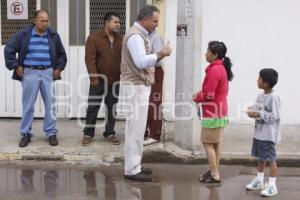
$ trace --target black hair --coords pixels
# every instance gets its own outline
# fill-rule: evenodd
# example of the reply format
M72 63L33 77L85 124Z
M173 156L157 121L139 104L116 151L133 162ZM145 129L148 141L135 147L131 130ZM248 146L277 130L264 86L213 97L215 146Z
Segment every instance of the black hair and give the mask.
M160 10L154 5L146 5L146 6L142 8L139 12L138 16L137 17L137 21L141 21L146 17L147 19L151 19L151 16L152 18L154 12L160 12Z
M263 68L265 69L261 69L259 73L260 78L264 81L262 82L267 82L269 84L270 88L273 88L276 84L278 81L278 72L275 70L271 68Z
M120 17L117 13L113 12L107 12L104 17L103 19L105 24L106 21L110 21L113 16L118 17L120 20Z
M232 65L231 60L230 58L225 56L227 51L227 47L226 46L223 42L215 41L210 41L208 45L208 48L213 54L217 54L217 58L219 59L223 59L223 61L227 75L228 80L230 81L232 80L234 76L232 70L231 70L233 63Z
M36 10L34 13L33 19L34 18L35 19L41 12L45 12L48 16L50 19L50 15L48 11L44 9L39 9L41 10Z

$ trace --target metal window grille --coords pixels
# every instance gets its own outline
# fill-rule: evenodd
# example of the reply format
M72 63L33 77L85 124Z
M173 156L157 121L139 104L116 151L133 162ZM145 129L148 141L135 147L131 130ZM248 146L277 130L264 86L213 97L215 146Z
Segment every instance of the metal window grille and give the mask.
M70 5L69 12L69 41L71 46L76 45L84 45L85 43L85 15L86 17L85 10L85 1L83 0L69 0L69 7Z
M36 10L36 0L28 0L28 19L26 20L8 20L7 17L7 1L5 0L1 0L1 43L2 45L6 45L9 40L15 33L31 24L32 24L32 20L34 13Z
M126 0L100 0L102 1L96 0L91 0L90 3L90 33L92 33L99 30L104 24L103 19L106 13L109 12L116 12L120 17L121 28L120 31L121 35L124 35L126 30Z
M50 24L49 22L50 27L54 30L57 30L57 0L41 0L41 9L47 9L45 10L49 11L50 17Z

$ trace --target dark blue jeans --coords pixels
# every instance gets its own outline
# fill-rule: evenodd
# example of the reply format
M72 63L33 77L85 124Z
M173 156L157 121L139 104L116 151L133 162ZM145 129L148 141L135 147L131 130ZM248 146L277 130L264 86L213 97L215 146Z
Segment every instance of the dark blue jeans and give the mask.
M95 128L98 112L100 108L103 97L106 108L105 111L106 120L105 125L104 137L108 137L110 135L114 135L115 133L114 129L115 125L116 108L117 106L119 91L119 84L112 84L114 85L100 83L99 85L95 86L90 85L89 91L88 106L86 116L86 125L83 131L84 135L87 135L91 137L94 137L95 133Z

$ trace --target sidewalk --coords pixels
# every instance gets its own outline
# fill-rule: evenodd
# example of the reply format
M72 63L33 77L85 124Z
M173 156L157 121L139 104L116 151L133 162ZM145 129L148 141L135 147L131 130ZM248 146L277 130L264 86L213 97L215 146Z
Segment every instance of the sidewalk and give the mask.
M117 121L116 126L116 132L117 136L121 141L121 145L111 145L106 142L102 135L103 128L98 128L92 144L86 147L81 147L82 131L77 120L72 120L58 119L59 137L59 145L55 147L49 146L47 138L42 132L42 120L34 120L33 129L34 136L31 143L25 148L19 148L18 144L20 140L19 129L20 120L8 119L0 119L0 160L59 160L71 162L90 162L94 164L104 163L123 162L124 133L125 121ZM251 165L255 164L255 161L250 155L253 130L253 125L242 125L230 124L226 129L223 146L222 164L230 164ZM153 162L195 164L206 163L205 155L202 148L198 154L188 150L182 149L173 142L173 134L172 123L164 123L167 131L166 138L166 142L145 147L144 151L143 162ZM282 142L277 146L278 154L278 162L279 166L287 166L300 167L300 125L291 126L287 125L282 127ZM105 123L100 120L98 124Z

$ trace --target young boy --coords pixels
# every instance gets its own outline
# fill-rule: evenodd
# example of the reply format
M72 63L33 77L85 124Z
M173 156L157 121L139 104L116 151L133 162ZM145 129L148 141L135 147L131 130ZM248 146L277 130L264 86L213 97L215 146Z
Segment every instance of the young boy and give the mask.
M261 195L269 197L279 194L275 183L277 170L276 155L275 144L279 142L281 138L280 129L280 99L273 90L273 88L276 84L278 80L278 73L273 69L267 68L261 70L259 74L259 78L257 82L258 88L263 90L264 92L258 96L256 102L254 106L249 108L248 109L247 113L249 117L255 119L255 131L253 140L252 151L252 156L258 158L257 175L246 187L249 190L255 190L262 189ZM269 174L269 181L264 186L264 170L266 162L269 162L270 171Z

